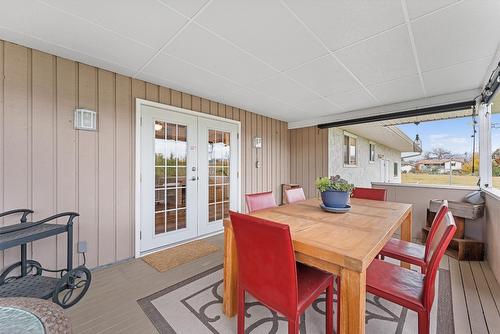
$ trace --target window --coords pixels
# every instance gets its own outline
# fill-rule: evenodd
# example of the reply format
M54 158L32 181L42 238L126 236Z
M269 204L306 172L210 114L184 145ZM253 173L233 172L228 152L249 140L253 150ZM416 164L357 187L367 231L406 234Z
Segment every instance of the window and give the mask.
M357 164L357 139L355 136L345 133L344 134L344 165L351 166L356 166Z
M369 161L371 162L375 162L375 144L373 143L369 143Z
M398 177L399 173L399 166L398 162L394 162L393 166L394 170L393 173L394 177Z

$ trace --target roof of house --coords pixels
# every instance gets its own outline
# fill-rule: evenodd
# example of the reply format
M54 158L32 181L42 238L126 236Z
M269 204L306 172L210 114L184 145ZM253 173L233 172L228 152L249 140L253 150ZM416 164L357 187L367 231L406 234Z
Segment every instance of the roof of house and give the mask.
M375 123L369 123L365 124L353 125L343 127L341 128L352 133L368 139L374 142L394 149L400 152L415 152L413 144L413 140L409 137L396 126L386 126Z

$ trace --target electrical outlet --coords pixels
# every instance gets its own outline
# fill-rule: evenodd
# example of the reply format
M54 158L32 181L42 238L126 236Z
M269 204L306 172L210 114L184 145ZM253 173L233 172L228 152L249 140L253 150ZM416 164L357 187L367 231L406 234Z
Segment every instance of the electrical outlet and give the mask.
M78 251L79 253L83 253L87 252L87 241L79 241L78 244Z

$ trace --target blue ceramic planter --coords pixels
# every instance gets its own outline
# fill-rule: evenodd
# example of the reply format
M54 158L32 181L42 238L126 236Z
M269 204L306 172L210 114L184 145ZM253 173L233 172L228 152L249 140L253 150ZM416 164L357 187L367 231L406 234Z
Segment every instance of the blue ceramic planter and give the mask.
M345 208L348 202L349 198L349 192L341 191L336 191L328 190L330 191L325 191L321 193L321 197L324 205L328 207L335 208Z

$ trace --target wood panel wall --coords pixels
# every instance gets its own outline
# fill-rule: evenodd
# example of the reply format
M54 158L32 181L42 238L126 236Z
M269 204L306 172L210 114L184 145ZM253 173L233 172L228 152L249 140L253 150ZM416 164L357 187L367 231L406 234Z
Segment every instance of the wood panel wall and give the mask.
M328 176L328 129L320 129L313 126L311 127L290 130L290 179L291 183L296 183L302 186L307 198L317 197L319 194L314 185L316 178L322 176Z
M87 265L93 267L129 258L134 255L134 164L135 98L141 98L240 121L242 149L242 194L263 191L273 190L279 201L281 183L288 183L290 179L290 139L287 123L195 96L138 80L0 40L0 211L16 208L33 208L35 220L62 211L76 211L81 214L75 233L75 241L84 240L88 242ZM64 267L66 254L65 235L35 242L29 248L29 254L48 268ZM98 112L98 132L76 131L73 127L73 114L76 107L89 108ZM10 249L0 254L0 268L19 260L19 249ZM263 137L263 148L256 150L250 145L254 136ZM82 257L75 253L75 263L82 263ZM261 168L255 168L257 159L263 163ZM8 224L16 221L4 220L0 224Z

